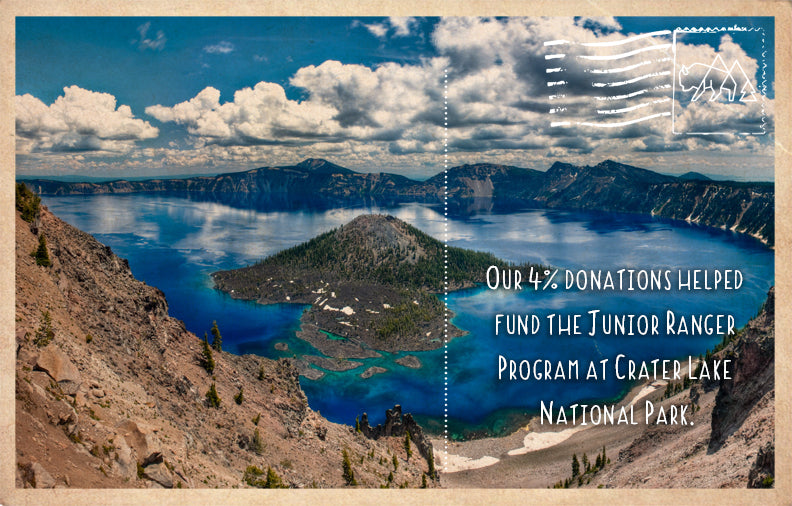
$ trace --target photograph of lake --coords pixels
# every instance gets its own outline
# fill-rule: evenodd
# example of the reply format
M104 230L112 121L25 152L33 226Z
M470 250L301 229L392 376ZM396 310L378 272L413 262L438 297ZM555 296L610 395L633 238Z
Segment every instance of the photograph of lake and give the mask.
M615 314L628 307L636 313L664 315L667 308L687 314L716 314L727 306L739 328L758 312L774 279L773 251L753 238L661 219L613 213L526 209L516 209L510 212L472 214L450 218L450 245L489 252L514 263L533 261L569 269L590 268L595 257L597 269L643 268L662 269L740 269L746 277L739 296L722 290L706 293L663 293L530 291L515 294L478 287L451 293L448 303L456 325L470 334L449 343L451 381L449 412L461 431L483 430L496 434L516 427L503 427L499 411L538 412L540 398L558 399L563 405L585 400L611 400L626 392L630 381L597 383L561 381L544 383L540 389L518 382L503 384L496 379L498 354L565 360L575 357L585 361L625 354L639 361L702 354L722 340L719 334L694 338L673 336L617 338L495 336L492 321L494 313L548 313L562 308L569 313L584 312L593 307ZM260 210L156 194L52 197L45 197L42 202L65 221L91 234L128 260L134 276L165 291L171 315L184 321L189 330L199 336L217 321L225 336L224 349L237 354L251 353L272 358L321 353L296 337L304 304L261 305L233 299L213 287L211 272L247 265L348 222L360 214L391 214L436 237L442 237L444 216L430 205L406 204L391 208L375 206L322 209ZM442 419L442 350L413 352L424 366L416 370L394 363L404 352L363 360L363 366L345 371L326 371L320 380L300 380L311 406L336 423L352 424L365 411L373 422L383 422L385 410L396 404L424 419ZM356 377L369 366L385 367L389 371L361 381ZM289 351L279 351L273 346L280 341L289 344Z
M626 15L575 14L488 15L492 6L470 5L471 15L455 15L445 6L429 16L330 15L327 5L309 15L210 15L175 9L172 15L116 15L104 7L93 15L13 13L13 114L14 256L13 332L13 448L15 501L35 488L84 490L101 504L107 489L225 489L236 500L232 489L470 489L483 504L505 489L619 489L660 489L770 489L783 493L775 464L784 404L774 388L787 371L776 364L776 291L783 302L783 220L776 213L776 190L786 167L780 124L790 111L775 89L789 63L776 58L776 48L791 39L775 2L749 2L750 10L702 8L688 16Z

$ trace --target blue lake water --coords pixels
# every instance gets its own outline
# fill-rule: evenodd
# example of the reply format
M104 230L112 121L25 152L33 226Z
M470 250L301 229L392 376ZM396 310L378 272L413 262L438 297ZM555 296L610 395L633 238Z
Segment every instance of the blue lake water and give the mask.
M491 252L513 262L531 261L571 269L740 269L744 276L743 288L734 292L585 292L560 290L508 292L477 288L449 294L448 306L455 314L453 322L469 333L448 343L448 408L453 433L476 431L498 433L527 413L536 413L541 399L563 404L583 400L617 398L629 385L610 376L606 381L498 381L498 354L517 359L579 360L583 376L588 362L623 354L634 360L681 358L702 353L722 340L720 335L698 337L680 336L494 336L494 314L573 314L599 308L604 313L664 314L668 308L680 314L723 313L734 315L738 328L755 315L774 280L774 253L756 241L735 234L633 215L522 209L505 214L485 212L449 218L448 235L451 245ZM93 235L128 260L135 276L165 292L172 315L184 321L188 329L201 337L216 320L224 338L224 349L234 353L251 353L274 358L318 351L294 336L305 306L286 304L266 306L235 300L213 289L209 273L243 266L348 222L358 214L378 212L391 214L442 240L444 232L443 215L428 205L408 204L385 208L374 205L326 209L242 209L215 202L190 200L170 195L140 194L55 197L44 197L44 203L62 219ZM375 422L384 419L384 410L398 403L431 428L437 429L443 413L443 349L412 353L424 363L422 369L409 369L393 362L405 353L363 360L363 367L344 372L327 371L321 380L300 379L311 406L333 421L351 423L364 411ZM363 381L357 376L369 366L382 366L389 370ZM289 352L276 351L275 342L288 343Z

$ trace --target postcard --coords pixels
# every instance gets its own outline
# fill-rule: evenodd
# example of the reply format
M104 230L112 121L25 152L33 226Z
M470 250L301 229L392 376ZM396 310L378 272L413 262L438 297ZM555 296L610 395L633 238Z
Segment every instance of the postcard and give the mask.
M101 502L210 503L222 498L233 503L322 501L565 502L575 500L616 503L694 501L705 497L750 504L782 501L789 488L788 342L775 340L776 307L783 318L783 250L787 244L775 188L785 191L789 136L789 5L750 2L669 12L571 4L532 12L525 4L501 13L490 4L341 8L206 11L104 6L96 11L13 7L3 17L13 33L5 94L15 124L6 141L9 238L14 233L14 260L5 254L7 316L15 315L3 352L5 423L2 504Z

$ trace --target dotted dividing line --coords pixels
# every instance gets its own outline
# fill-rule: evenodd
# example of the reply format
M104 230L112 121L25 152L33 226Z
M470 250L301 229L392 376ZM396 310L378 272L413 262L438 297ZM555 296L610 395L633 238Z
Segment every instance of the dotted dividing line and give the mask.
M448 351L447 347L448 341L448 243L448 70L445 68L444 75L444 459L443 470L447 472L448 458Z

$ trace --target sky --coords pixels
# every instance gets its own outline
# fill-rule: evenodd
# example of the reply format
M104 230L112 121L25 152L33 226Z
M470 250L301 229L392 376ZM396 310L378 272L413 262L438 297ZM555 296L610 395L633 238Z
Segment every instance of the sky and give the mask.
M219 173L295 164L306 158L323 158L360 172L393 172L420 179L442 172L445 148L451 165L486 162L545 170L556 160L589 166L610 159L666 173L697 172L740 180L773 180L774 102L774 18L461 18L300 18L247 18L23 17L16 20L16 174L125 178Z

